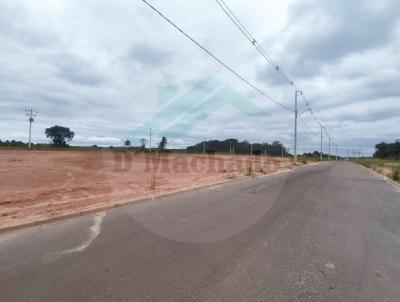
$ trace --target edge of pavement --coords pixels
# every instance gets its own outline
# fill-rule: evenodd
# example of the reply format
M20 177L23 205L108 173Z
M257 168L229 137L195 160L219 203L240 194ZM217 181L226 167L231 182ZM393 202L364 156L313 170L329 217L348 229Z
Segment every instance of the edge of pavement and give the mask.
M398 189L400 189L400 183L397 182L392 180L388 177L375 171L372 169L366 167L362 165L358 165L369 171L372 174L379 178L383 180L387 183L393 186Z
M244 175L233 179L225 179L213 183L175 190L167 193L161 193L121 203L114 203L109 205L80 210L62 215L40 219L18 224L3 227L0 227L0 235L6 233L30 227L38 226L68 219L87 215L112 210L134 204L171 196L181 193L192 192L201 189L211 188L215 186L245 179L251 177L257 178L264 177L270 177L294 171L301 168L327 163L325 162L314 162L304 165L299 165L291 169L286 168L270 174L255 175L249 176Z

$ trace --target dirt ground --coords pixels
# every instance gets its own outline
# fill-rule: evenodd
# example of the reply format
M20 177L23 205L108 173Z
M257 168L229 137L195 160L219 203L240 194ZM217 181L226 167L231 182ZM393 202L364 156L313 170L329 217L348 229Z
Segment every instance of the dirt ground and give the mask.
M1 150L0 155L0 229L31 222L40 221L81 211L121 204L174 192L208 185L250 174L269 174L284 169L291 168L291 161L287 159L265 157L205 155L156 154L136 154L132 152L94 151L23 151Z

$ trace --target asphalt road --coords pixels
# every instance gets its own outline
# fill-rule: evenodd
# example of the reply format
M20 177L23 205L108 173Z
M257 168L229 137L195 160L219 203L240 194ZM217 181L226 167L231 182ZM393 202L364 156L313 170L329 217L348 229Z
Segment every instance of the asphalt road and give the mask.
M0 235L0 301L186 301L375 301L400 301L400 191L361 167L345 161L312 166L271 177L249 178L224 185L137 204L100 214L86 216Z

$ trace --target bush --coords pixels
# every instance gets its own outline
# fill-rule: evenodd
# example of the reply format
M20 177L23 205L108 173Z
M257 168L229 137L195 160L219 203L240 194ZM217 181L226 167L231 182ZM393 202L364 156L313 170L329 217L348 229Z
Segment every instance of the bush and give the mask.
M156 190L157 183L156 182L156 178L154 174L151 175L150 183L150 187L149 185L150 190Z
M393 165L392 168L392 179L395 181L399 181L400 179L400 165Z
M246 170L246 176L250 176L254 175L254 173L252 167L253 166L249 166Z
M236 179L237 177L238 176L233 173L229 172L225 175L225 178L230 179Z

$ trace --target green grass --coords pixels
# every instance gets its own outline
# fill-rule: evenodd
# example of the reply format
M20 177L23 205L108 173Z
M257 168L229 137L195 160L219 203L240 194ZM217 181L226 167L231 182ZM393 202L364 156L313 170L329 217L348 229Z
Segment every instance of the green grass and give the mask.
M394 165L399 164L400 164L400 161L398 160L381 159L375 158L361 158L357 159L353 159L353 161L366 167L368 167L381 166L381 167Z
M320 161L320 157L310 156L299 155L298 158L298 162L301 162L302 164L306 164L310 162L318 162ZM327 158L323 158L323 161L328 160ZM331 159L332 161L332 158Z
M393 165L392 168L392 179L395 181L399 181L400 179L400 166L398 163L397 165Z
M362 158L358 159L353 159L353 161L357 163L373 170L381 174L385 174L393 180L396 181L400 181L400 162L399 160L395 160L372 158ZM385 173L385 171L389 171L388 170L390 171L390 173ZM389 169L391 168L391 171Z

